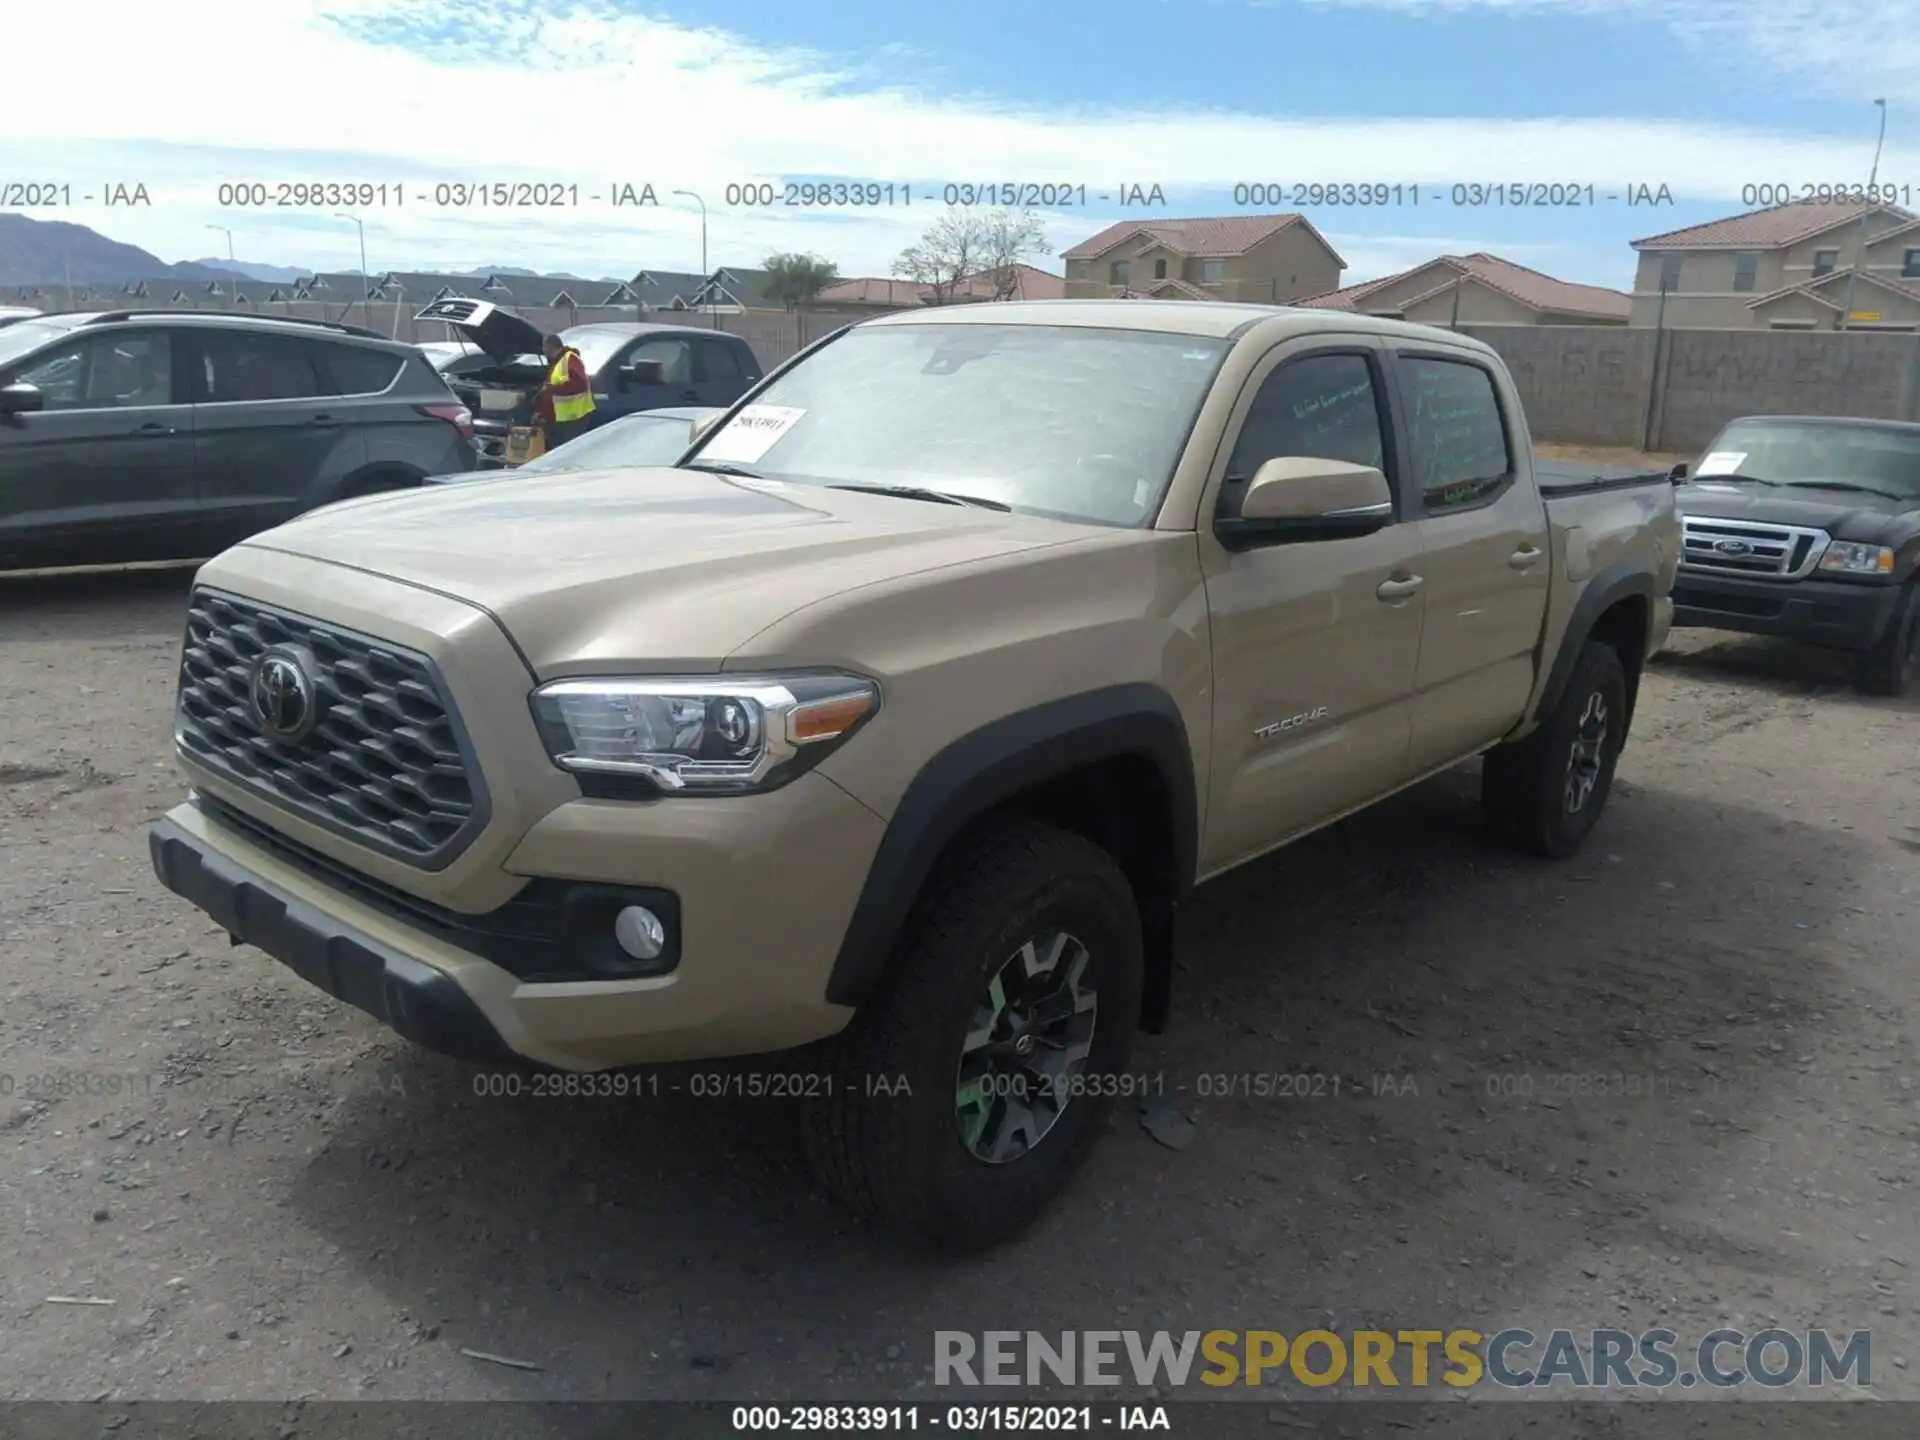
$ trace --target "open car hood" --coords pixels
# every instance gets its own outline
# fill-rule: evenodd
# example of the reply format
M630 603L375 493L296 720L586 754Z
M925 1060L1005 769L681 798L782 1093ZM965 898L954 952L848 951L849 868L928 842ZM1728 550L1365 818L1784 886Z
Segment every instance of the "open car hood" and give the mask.
M415 322L429 321L449 325L482 349L488 356L501 363L508 363L525 356L538 356L542 353L544 336L539 329L523 318L508 312L490 302L463 298L449 298L435 301L414 315Z

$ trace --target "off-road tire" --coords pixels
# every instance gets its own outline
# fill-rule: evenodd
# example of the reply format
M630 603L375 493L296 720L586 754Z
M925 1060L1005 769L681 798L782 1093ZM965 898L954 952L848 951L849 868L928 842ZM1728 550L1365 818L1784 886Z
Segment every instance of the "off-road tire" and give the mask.
M1024 1230L1068 1184L1103 1129L1112 1095L1124 1075L1138 1021L1143 971L1143 941L1135 897L1123 872L1108 853L1079 835L1021 818L990 821L945 856L925 886L881 981L846 1030L822 1048L821 1083L812 1087L802 1107L802 1136L809 1162L822 1184L855 1214L933 1250L960 1255L997 1245ZM1026 940L1052 929L1066 930L1085 944L1098 1008L1082 1085L1031 1151L1005 1163L988 1164L968 1152L956 1118L956 1077L969 1020L988 983Z
M1626 675L1617 651L1601 642L1588 640L1581 649L1557 704L1527 739L1489 751L1483 761L1482 806L1489 829L1500 840L1551 859L1568 858L1580 848L1606 804L1626 726ZM1605 732L1599 748L1597 772L1578 809L1570 809L1570 781L1577 744L1597 702L1605 716Z
M1868 695L1896 697L1906 694L1920 676L1920 584L1910 582L1901 596L1884 632L1873 648L1860 656L1856 666L1856 687Z

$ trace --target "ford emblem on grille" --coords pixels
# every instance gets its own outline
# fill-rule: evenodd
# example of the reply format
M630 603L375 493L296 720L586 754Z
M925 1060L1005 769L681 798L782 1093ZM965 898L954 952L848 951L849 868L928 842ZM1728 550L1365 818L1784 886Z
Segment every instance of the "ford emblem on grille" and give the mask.
M1713 547L1717 552L1731 556L1744 556L1752 553L1753 549L1751 544L1743 540L1729 538L1715 541Z
M299 654L291 649L277 648L265 651L254 664L249 690L252 707L262 728L270 738L283 743L293 743L305 738L317 725L319 717L313 681Z

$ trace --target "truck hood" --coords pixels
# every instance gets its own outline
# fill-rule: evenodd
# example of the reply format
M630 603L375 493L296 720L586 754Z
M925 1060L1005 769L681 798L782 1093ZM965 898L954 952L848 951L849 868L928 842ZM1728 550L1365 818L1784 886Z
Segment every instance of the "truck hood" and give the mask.
M1833 538L1897 545L1901 542L1889 536L1909 537L1920 525L1920 501L1892 499L1865 492L1768 486L1749 481L1712 478L1686 484L1676 488L1676 505L1681 515L1805 526L1826 530Z
M247 547L308 557L407 583L487 609L508 632L540 679L595 673L714 668L754 635L802 607L863 585L1109 533L1103 529L1040 518L670 467L477 479L469 484L387 493L328 506L244 542Z
M523 357L532 357L537 363L545 341L542 332L530 322L489 302L451 296L430 304L413 316L416 322L429 321L448 325L499 363L508 363Z

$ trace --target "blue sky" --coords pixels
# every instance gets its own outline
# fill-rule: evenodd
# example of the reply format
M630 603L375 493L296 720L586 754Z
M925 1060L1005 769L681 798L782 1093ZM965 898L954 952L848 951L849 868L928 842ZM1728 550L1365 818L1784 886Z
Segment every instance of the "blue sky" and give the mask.
M1862 182L1871 156L1878 94L1891 114L1882 181L1920 188L1920 149L1903 117L1920 114L1920 43L1908 0L1174 0L899 5L708 0L696 7L601 0L192 0L166 8L128 2L95 9L114 41L88 53L87 104L73 105L69 66L11 72L0 180L71 184L77 204L28 213L78 221L174 260L224 251L227 225L241 259L336 269L357 263L357 233L334 209L221 206L222 181L401 181L408 200L361 207L372 269L508 264L597 275L698 266L699 215L673 188L704 196L712 262L752 265L773 249L814 249L849 274L880 274L936 213L943 182L1028 181L1086 185L1089 203L1047 212L1056 252L1116 218L1296 208L1235 203L1234 182L1418 184L1420 203L1302 207L1349 261L1349 284L1446 252L1485 248L1570 279L1626 287L1633 238L1741 210L1747 185ZM727 183L827 176L911 183L915 204L861 212L727 206ZM544 210L436 207L438 182L548 180L579 185L581 202ZM1513 209L1450 204L1453 182L1594 185L1594 207ZM73 36L57 7L28 6L7 21L19 55L68 53ZM78 201L113 180L147 185L151 206L108 209ZM653 183L661 207L623 210L589 199L619 182ZM1166 208L1127 211L1094 198L1123 184L1160 185ZM1648 209L1606 199L1632 186L1669 187L1676 203ZM155 88L155 75L199 75L204 84Z

